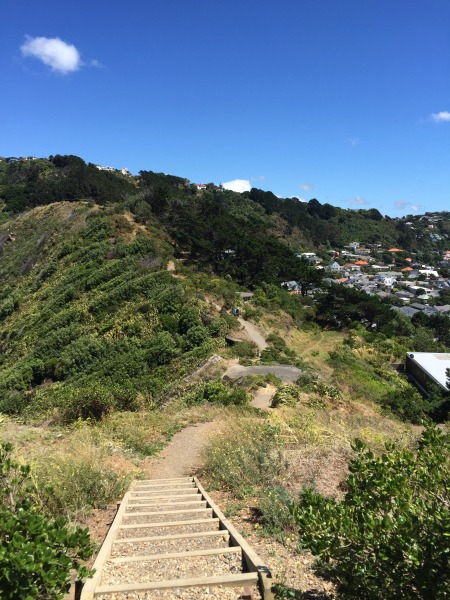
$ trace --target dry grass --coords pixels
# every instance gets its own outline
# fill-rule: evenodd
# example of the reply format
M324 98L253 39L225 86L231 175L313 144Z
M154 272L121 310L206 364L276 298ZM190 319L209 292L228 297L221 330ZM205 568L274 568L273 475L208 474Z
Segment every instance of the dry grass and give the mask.
M277 418L285 423L291 434L291 438L286 455L289 466L286 482L289 489L296 493L306 485L312 486L323 495L337 496L341 494L340 484L347 474L348 463L353 454L351 443L355 438L359 438L376 452L381 452L386 442L392 441L400 445L410 445L416 436L416 432L409 426L379 414L369 406L350 402L343 408L335 409L331 407L312 409L305 405L298 405L294 407L285 407L277 411Z

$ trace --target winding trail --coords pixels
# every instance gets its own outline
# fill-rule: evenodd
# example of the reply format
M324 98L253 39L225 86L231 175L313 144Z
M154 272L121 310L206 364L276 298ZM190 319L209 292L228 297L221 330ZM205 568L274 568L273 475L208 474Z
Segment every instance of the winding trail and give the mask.
M189 426L178 432L174 435L171 441L157 457L149 458L145 471L151 479L175 478L193 475L197 472L201 465L201 457L202 451L207 442L210 435L218 430L219 424L215 422L207 422Z
M256 365L250 366L232 365L224 374L224 376L234 380L250 375L265 375L270 373L274 375L284 382L292 382L297 380L300 376L302 372L300 369L289 365Z
M245 331L250 340L256 344L257 348L261 351L268 347L268 345L264 337L260 332L256 325L248 321L247 321L240 317L238 317L238 321Z

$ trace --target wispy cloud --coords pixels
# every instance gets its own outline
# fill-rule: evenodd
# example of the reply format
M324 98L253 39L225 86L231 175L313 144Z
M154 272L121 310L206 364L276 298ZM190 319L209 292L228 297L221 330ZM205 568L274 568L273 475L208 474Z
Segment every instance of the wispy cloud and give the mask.
M440 112L431 114L431 120L432 120L437 123L448 122L450 122L450 112L446 111L442 111Z
M359 138L355 137L350 137L349 139L348 137L346 141L350 146L355 147L358 145L360 141Z
M357 195L345 202L351 206L363 206L368 204L368 202L360 196L358 195Z
M419 212L420 208L420 207L415 204L409 202L404 200L396 200L394 203L394 207L398 210L400 210L406 212L410 212L414 213Z
M64 41L59 38L35 37L26 36L26 40L20 48L23 56L36 58L51 68L52 71L64 75L78 70L83 66L87 66L82 60L80 53L75 46ZM93 59L88 64L88 66L99 67L101 66L97 60Z
M225 189L241 193L247 191L251 191L251 184L249 180L236 179L231 181L222 183L222 187Z
M301 189L305 191L311 191L313 188L314 187L312 183L307 182L303 182L299 187Z

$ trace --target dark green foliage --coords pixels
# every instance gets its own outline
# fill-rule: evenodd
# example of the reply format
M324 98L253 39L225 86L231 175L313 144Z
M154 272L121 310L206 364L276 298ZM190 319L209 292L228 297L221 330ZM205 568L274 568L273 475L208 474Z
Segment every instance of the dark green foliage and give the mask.
M230 405L244 405L249 403L249 394L243 389L228 386L219 381L211 381L199 385L194 391L189 393L185 398L185 400L188 405L199 404L208 402L213 404Z
M95 165L85 163L82 159L75 156L56 156L34 161L22 161L6 165L6 169L0 175L0 194L6 205L6 209L13 213L18 213L30 208L64 200L73 201L83 199L91 199L97 203L102 204L113 201L121 201L124 195L133 192L135 188L129 179L117 173L98 170Z
M70 584L71 569L76 569L79 577L85 577L88 573L87 568L81 567L79 561L88 559L92 553L88 530L79 528L70 530L64 518L51 519L39 512L28 499L29 475L29 467L18 465L11 457L12 445L3 443L0 448L0 597L6 600L61 600L69 590Z
M352 447L357 454L350 464L350 474L345 482L346 494L341 501L323 497L308 488L302 492L299 502L291 504L291 512L299 528L302 544L319 557L318 566L335 582L342 597L368 600L392 598L413 599L419 598L434 599L448 598L450 594L449 561L450 516L449 507L450 500L449 467L450 436L433 427L429 427L424 431L416 450L401 449L392 444L386 446L386 452L378 457L357 440Z

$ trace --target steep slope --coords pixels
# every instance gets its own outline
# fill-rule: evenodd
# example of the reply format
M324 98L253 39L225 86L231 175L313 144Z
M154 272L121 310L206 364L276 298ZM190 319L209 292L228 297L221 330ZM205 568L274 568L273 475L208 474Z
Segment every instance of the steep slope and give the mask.
M121 213L82 203L58 203L35 209L3 225L0 231L2 246L0 269L5 284L1 289L0 310L1 369L0 374L0 412L60 411L66 421L81 417L98 417L114 408L134 409L152 404L166 385L187 372L222 343L227 324L201 301L189 281L176 278L165 268L172 251L160 233L139 226Z

